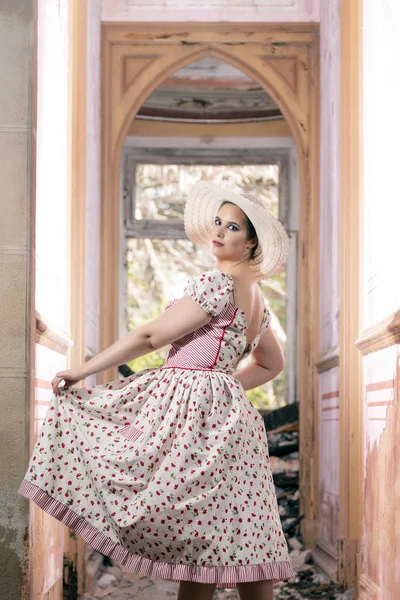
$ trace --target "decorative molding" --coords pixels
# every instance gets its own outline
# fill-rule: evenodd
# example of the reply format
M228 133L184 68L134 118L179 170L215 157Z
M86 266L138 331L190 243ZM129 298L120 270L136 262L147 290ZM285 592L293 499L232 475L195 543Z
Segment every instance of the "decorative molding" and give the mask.
M65 333L51 325L36 311L36 343L37 343L63 355L67 355L74 343Z
M326 372L334 368L339 366L339 346L331 349L327 352L319 357L316 363L316 367L319 374Z
M257 21L243 22L243 9L240 8L241 17L240 22L191 22L189 28L187 23L159 21L146 23L145 27L137 20L129 20L129 22L115 22L103 19L102 28L109 42L114 45L137 45L142 44L147 47L155 42L160 46L165 47L178 44L192 45L197 44L207 45L218 43L231 44L235 43L248 44L251 38L250 44L262 44L261 48L285 46L293 44L310 45L314 43L319 33L319 23L307 21L303 23L299 22L275 22L267 21L263 22L259 15ZM227 41L228 34L231 39Z
M124 93L135 80L145 69L149 67L152 62L160 58L159 54L143 54L136 56L128 56L124 58L123 65L122 92Z
M337 550L333 547L320 538L317 538L314 549L313 554L314 561L332 580L337 581L337 574L338 568L337 563L338 559Z
M278 72L278 73L288 86L291 90L291 91L297 95L298 87L298 79L297 75L298 71L298 58L295 54L294 56L266 57L266 61L272 68Z
M378 585L373 581L364 573L359 576L359 587L360 589L359 600L376 600L376 598L382 598L382 594L380 589Z
M365 329L357 340L356 345L363 356L386 348L400 343L400 309L391 315L377 323Z

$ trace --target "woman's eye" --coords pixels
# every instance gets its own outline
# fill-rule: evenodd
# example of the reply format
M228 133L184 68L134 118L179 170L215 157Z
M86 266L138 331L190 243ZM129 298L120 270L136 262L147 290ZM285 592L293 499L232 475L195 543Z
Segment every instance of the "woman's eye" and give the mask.
M230 225L229 227L234 231L238 231L238 228L234 225Z
M217 217L215 220L215 224L218 225L221 223L219 219Z

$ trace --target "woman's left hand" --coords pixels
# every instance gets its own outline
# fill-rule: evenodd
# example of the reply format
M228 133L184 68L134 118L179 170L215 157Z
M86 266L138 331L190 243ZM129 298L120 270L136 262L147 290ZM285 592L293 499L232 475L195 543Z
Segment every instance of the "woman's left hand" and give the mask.
M61 391L62 391L74 385L80 381L85 378L86 374L79 368L74 368L69 370L61 371L57 372L54 378L52 379L51 384L55 395L60 395ZM60 382L64 380L64 386L59 386Z

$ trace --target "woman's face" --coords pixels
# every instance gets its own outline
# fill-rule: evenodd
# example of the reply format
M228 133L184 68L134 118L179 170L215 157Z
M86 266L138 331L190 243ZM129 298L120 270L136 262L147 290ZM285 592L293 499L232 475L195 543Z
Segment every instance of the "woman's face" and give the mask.
M221 260L225 260L240 261L249 256L250 248L257 242L250 240L246 240L248 235L245 215L241 209L237 206L229 203L224 205L219 209L214 222L214 226L211 233L212 252L215 257Z

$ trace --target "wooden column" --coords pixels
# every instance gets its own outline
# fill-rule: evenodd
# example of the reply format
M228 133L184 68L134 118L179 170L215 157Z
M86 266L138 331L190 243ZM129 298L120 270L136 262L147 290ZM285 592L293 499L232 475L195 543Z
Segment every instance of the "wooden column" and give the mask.
M70 76L69 88L70 92L69 156L70 160L70 217L69 221L70 231L70 336L74 344L70 351L70 367L77 366L85 362L85 256L86 234L86 108L87 72L87 0L71 0L69 20L70 54L69 60ZM84 593L85 567L85 542L76 534L68 529L65 546L64 586L68 585L79 594Z
M361 88L362 0L341 0L341 91L340 110L341 114L340 135L341 144L340 165L340 369L340 508L339 531L339 580L349 586L355 586L357 579L363 502L362 459L362 413L361 356L356 344L362 325L362 229L361 225L362 207L362 156L361 147L362 135Z

